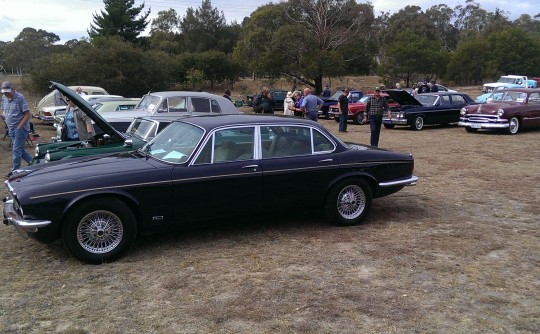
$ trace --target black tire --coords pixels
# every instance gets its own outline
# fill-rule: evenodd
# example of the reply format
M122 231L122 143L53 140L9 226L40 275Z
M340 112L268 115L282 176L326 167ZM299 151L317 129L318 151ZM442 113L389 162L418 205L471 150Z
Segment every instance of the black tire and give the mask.
M424 118L421 116L416 116L413 123L411 126L413 129L419 131L423 129L424 127Z
M340 117L334 117L335 122L339 123L340 121Z
M120 257L128 250L135 240L137 232L136 221L134 214L124 202L117 198L108 198L92 199L85 201L73 208L67 216L62 229L62 240L67 249L78 259L84 262L95 264L112 261Z
M509 121L509 126L507 130L507 133L513 135L518 133L520 127L520 123L518 118L516 117L512 117Z
M332 224L340 226L350 226L360 224L370 209L372 201L372 191L369 185L364 181L360 179L346 179L335 185L330 191L327 198L325 209L326 216Z
M395 126L395 124L383 124L384 128L391 129L393 129Z
M363 124L363 113L359 112L358 113L354 115L353 119L353 123L357 125L359 125Z
M477 132L478 129L475 128L465 127L466 132L470 133L474 133Z

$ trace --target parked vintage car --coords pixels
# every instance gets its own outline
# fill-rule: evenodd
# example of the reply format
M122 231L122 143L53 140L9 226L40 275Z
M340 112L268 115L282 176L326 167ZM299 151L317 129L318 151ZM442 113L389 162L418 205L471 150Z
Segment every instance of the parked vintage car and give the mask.
M287 213L300 207L304 210L324 210L329 221L338 225L358 225L370 210L372 199L395 193L407 185L415 185L419 177L413 176L414 160L411 154L398 153L357 144L343 142L318 123L304 119L269 115L226 115L189 117L174 121L148 143L137 151L80 158L29 166L12 172L6 181L9 194L4 200L4 223L13 225L20 233L44 242L62 239L68 250L78 259L92 263L114 260L126 252L138 234L146 234L197 227L250 217L261 217L279 212Z
M335 116L329 113L330 106L337 104L339 98L343 91L344 90L338 90L329 98L323 98L323 105L319 111L317 116L321 117L322 116L327 119L331 119ZM349 90L349 103L355 103L359 101L362 97L364 95L361 91L357 90Z
M94 137L86 141L61 141L61 125L57 127L57 136L53 138L53 142L40 144L36 145L32 164L47 162L83 156L99 154L134 150L142 146L150 140L171 121L167 119L161 119L157 117L152 119L142 118L136 118L131 124L126 133L122 133L116 130L102 118L98 114L84 99L79 97L74 91L60 84L53 83L53 86L67 96L86 114L91 118L97 131Z
M396 125L401 126L409 126L413 129L417 130L421 130L427 125L457 123L460 119L460 111L462 107L475 103L471 97L463 93L453 93L443 92L419 94L414 97L402 90L386 90L385 92L393 98L400 105L399 109L391 111L391 119L385 114L383 117L383 124L385 128L394 128Z
M104 112L125 111L126 110L133 109L137 105L141 98L100 98L102 99L97 99L90 102L91 105L94 110L101 113Z
M190 115L198 116L205 115L242 114L231 101L221 96L203 92L179 91L168 91L166 92L155 92L144 95L134 109L122 111L106 112L100 114L103 118L115 128L121 132L125 132L135 117L164 117L173 120L179 117Z
M270 92L272 96L272 98L275 102L275 105L274 110L283 110L284 108L284 102L288 91L279 89L271 89ZM255 100L260 93L259 94L247 95L246 96L247 101L246 105L252 107Z
M55 114L58 110L65 110L67 103L62 99L61 94L53 90L42 98L38 103L36 107L37 113L36 117L45 122L53 122ZM68 86L69 88L74 90L78 87L81 87L83 93L87 95L108 95L108 92L104 89L100 87L90 86Z
M363 124L363 118L366 106L367 100L374 95L372 93L363 96L359 101L355 102L349 102L348 108L349 108L348 116L348 120L352 120L354 124ZM341 113L340 112L337 104L331 106L329 112L330 118L336 120L334 121L339 122ZM399 104L395 101L386 93L381 93L381 97L382 96L386 98L390 108L393 110L399 107Z
M502 129L511 134L517 134L521 129L537 127L540 127L540 89L522 88L511 88L493 92L496 95L491 103L466 106L461 109L461 118L458 125L464 127L467 132L475 132L480 129Z

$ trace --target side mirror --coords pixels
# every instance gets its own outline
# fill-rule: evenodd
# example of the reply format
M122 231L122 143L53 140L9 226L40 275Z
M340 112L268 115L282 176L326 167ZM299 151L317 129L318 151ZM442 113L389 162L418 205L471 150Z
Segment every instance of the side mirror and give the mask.
M124 142L124 147L128 148L132 148L133 147L133 143L132 139L126 139Z

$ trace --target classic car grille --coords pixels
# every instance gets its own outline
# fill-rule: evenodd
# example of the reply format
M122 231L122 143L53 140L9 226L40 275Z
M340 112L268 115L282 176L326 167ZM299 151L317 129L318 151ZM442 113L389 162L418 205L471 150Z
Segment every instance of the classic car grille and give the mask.
M466 115L462 118L467 121L478 122L496 122L500 121L498 117L497 116L489 115L485 115L469 114L471 115Z

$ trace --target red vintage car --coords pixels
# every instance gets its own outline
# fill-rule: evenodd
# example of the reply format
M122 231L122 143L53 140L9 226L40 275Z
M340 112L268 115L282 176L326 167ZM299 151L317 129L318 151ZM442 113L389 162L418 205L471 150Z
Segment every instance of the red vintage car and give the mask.
M371 93L368 93L361 98L358 102L353 103L349 103L348 120L352 120L354 124L363 124L363 116L366 106L367 100L375 94ZM330 106L329 112L330 118L332 118L337 122L339 122L340 116L340 112L337 104ZM381 93L381 97L382 96L386 98L391 109L399 107L399 104L394 100L386 93Z
M521 129L527 128L540 127L540 89L522 88L511 88L497 91L494 95L490 103L466 106L461 109L459 126L465 127L467 132L475 132L480 129L502 129L511 134L516 134Z

